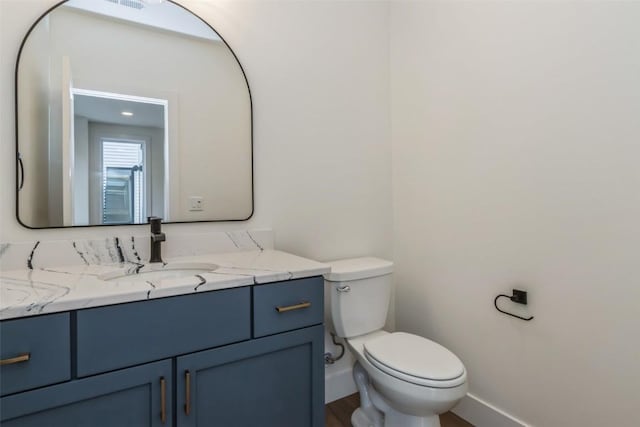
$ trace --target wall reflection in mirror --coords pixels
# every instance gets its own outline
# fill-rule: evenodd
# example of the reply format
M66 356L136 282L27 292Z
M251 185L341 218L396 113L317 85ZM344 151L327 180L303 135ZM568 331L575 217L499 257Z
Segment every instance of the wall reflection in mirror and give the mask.
M246 78L235 56L216 32L199 18L173 2L141 2L133 0L70 0L57 6L35 23L26 37L18 59L16 83L18 174L18 219L25 226L35 228L145 223L148 215L162 217L167 222L242 220L251 216L253 210L251 101Z

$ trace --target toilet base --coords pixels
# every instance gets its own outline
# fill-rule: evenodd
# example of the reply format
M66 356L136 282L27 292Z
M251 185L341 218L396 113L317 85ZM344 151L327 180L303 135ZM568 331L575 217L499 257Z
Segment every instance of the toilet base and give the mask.
M439 416L435 414L431 416L414 416L396 411L385 400L372 386L367 373L360 363L356 362L353 368L353 374L360 396L361 406L352 413L351 422L354 427L441 427Z
M378 426L367 416L363 409L357 408L353 413L351 417L351 423L353 427L382 427L382 425Z
M401 413L399 417L395 417L391 414L385 414L383 424L377 424L369 418L364 410L358 407L351 416L351 423L353 427L441 427L439 416L427 417L413 417Z
M384 427L441 427L439 416L435 415L430 417L416 417L404 414L398 414L397 418L391 414L386 413Z
M366 372L359 362L356 362L353 368L353 377L360 395L360 402L361 406L352 414L351 420L354 427L384 427L384 418L382 412L376 408L373 402L374 396L370 395L370 391L374 391L370 387L369 382L369 378Z

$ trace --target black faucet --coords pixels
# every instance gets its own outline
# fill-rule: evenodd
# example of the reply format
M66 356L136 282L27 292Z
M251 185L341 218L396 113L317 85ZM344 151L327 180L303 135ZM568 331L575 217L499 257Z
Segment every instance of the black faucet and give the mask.
M166 235L161 230L161 224L162 218L151 216L147 218L150 225L151 233L150 239L151 243L150 250L150 256L149 263L162 263L161 250L161 243L166 240Z

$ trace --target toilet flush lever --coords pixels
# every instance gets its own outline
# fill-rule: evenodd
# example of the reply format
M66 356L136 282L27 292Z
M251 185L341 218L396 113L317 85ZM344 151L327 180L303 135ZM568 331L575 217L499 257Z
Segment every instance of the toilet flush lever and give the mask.
M344 286L339 286L335 289L339 292L350 292L351 289L349 285L342 285Z

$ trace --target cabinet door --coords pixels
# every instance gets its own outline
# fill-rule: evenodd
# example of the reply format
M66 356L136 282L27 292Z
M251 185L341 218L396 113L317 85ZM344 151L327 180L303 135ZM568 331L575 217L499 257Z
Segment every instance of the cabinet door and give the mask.
M324 375L323 352L323 327L320 325L184 356L177 359L177 418L179 427L270 427L324 427Z
M171 402L172 378L172 365L170 359L136 367L17 394L0 399L0 424L4 427L115 427L157 427L170 426L172 422Z

